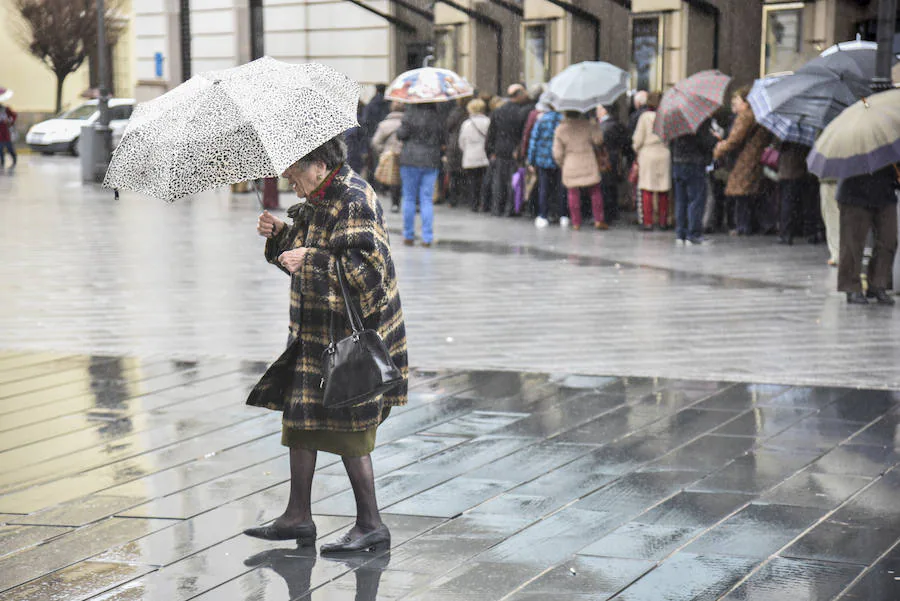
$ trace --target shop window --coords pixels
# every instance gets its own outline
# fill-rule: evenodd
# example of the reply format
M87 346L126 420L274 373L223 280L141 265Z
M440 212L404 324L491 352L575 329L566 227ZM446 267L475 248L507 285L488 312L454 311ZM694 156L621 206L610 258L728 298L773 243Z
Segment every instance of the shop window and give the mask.
M524 79L527 86L548 82L550 78L550 54L551 50L550 29L550 23L546 22L539 23L528 23L523 26L524 72Z
M661 21L659 16L634 18L632 25L632 67L631 76L634 89L651 91L661 89L662 85L661 53L662 43Z
M784 5L764 7L763 55L762 75L796 70L806 62L803 44L803 23L802 19L803 3L793 3Z
M444 28L436 28L434 32L435 39L434 50L434 66L457 71L457 30L454 26Z

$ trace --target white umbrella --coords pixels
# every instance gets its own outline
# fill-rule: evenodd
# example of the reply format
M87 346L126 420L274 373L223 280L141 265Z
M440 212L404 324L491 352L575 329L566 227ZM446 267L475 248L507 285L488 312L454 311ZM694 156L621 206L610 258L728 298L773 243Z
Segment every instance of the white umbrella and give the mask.
M164 95L137 107L113 156L104 181L106 187L136 191L170 201L195 193L243 181L279 176L286 168L328 140L357 125L356 115L360 92L359 84L328 66L314 63L295 65L265 57L239 67L197 75Z
M586 112L598 106L611 104L628 90L629 74L623 70L605 62L583 62L568 67L549 82L547 92L547 100L558 111L571 111Z

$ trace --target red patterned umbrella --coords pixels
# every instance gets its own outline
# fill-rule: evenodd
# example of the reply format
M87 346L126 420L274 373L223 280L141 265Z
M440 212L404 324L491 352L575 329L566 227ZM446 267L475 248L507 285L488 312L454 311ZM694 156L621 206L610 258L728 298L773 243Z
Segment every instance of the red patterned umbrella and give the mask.
M666 92L658 109L654 128L654 132L661 137L664 142L668 142L678 137L696 133L702 123L712 116L723 104L725 91L731 80L730 77L716 70L709 70L700 72L680 82Z

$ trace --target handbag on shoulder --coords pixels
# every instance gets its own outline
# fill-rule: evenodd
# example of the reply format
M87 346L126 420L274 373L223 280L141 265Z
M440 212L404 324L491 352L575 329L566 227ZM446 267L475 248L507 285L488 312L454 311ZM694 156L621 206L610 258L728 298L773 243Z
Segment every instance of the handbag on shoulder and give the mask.
M362 404L392 389L404 381L401 372L394 363L384 342L375 330L364 329L362 320L352 304L342 264L339 257L336 263L337 275L347 312L347 318L352 330L351 335L339 341L334 339L334 314L332 313L329 331L330 343L322 357L322 380L321 385L324 389L323 403L326 408L340 408Z

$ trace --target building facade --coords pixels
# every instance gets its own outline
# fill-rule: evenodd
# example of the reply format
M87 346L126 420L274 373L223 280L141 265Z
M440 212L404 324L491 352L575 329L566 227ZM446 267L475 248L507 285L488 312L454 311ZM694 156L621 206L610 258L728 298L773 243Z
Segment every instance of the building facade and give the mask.
M12 0L0 0L0 54L3 58L0 64L0 85L14 91L14 97L8 102L20 115L19 131L25 131L33 122L46 118L55 112L56 92L56 76L45 64L25 49L21 41L25 33L21 20L14 7ZM115 15L115 26L119 33L117 40L108 50L112 86L111 93L118 97L132 97L134 80L132 69L133 61L133 32L131 14L131 0L122 0ZM62 109L66 110L83 102L91 95L91 89L96 81L96 73L91 73L94 62L93 56L77 70L66 77L62 92Z

